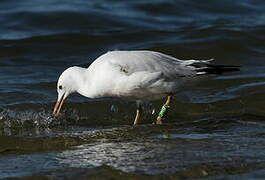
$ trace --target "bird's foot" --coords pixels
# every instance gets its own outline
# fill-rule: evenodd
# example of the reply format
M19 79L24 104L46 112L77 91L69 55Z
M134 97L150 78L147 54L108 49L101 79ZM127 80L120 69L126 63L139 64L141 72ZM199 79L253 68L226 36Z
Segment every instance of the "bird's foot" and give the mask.
M162 125L163 123L163 118L159 117L157 117L156 122L155 124Z
M134 121L134 125L133 123L132 127L137 127L139 125L136 121L136 124Z
M130 127L133 129L139 126L136 124L135 126L134 124Z

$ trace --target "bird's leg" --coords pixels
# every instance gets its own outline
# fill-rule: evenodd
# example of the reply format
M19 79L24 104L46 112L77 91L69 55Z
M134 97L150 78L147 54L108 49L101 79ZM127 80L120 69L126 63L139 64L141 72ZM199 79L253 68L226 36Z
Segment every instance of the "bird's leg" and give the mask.
M162 107L158 115L156 122L156 124L162 124L164 119L165 119L166 114L168 109L170 108L170 104L172 99L172 96L170 95L167 96L167 100L166 102Z
M142 111L141 102L138 101L136 102L137 106L136 114L133 126L137 125L140 119L140 116Z

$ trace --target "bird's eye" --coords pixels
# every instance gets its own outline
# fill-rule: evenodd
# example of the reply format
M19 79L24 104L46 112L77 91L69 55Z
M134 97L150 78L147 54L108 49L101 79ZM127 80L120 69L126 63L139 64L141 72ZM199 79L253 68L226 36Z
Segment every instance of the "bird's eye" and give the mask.
M60 91L62 88L61 84L59 87Z

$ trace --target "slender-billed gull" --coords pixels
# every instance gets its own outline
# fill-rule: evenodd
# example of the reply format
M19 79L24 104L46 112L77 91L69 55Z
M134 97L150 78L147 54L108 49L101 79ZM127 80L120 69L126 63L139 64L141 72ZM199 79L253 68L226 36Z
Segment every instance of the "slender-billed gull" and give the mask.
M161 124L166 112L170 105L172 96L182 89L195 83L207 76L213 74L221 74L224 72L237 71L239 70L238 66L233 66L215 65L211 64L210 60L180 60L168 55L162 53L151 51L111 51L99 57L87 68L83 68L74 66L67 69L60 75L57 85L58 99L55 105L53 113L55 116L59 114L61 108L66 98L72 93L76 92L86 97L92 98L113 97L131 100L135 100L137 103L137 107L136 116L134 122L134 126L138 123L141 113L141 101L158 99L168 97L158 116L156 123Z

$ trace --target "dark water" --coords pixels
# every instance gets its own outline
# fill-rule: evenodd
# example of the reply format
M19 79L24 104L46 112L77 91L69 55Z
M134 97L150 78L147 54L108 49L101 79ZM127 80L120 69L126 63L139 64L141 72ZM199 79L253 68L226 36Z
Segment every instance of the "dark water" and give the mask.
M144 179L148 178L157 179L265 179L265 110L265 2L260 0L209 1L181 0L128 1L108 0L72 1L42 0L1 0L0 5L0 178L37 179ZM110 50L122 50L145 49L159 51L183 59L202 59L215 58L215 63L241 65L243 71L212 78L182 93L180 99L175 99L165 125L161 126L150 125L155 116L150 113L152 109L148 103L145 108L145 117L140 126L132 128L135 106L133 102L105 99L95 100L72 96L64 107L64 111L59 118L51 118L51 111L57 97L56 82L59 75L65 68L75 65L86 67L98 56ZM157 110L164 101L157 101L152 104Z

